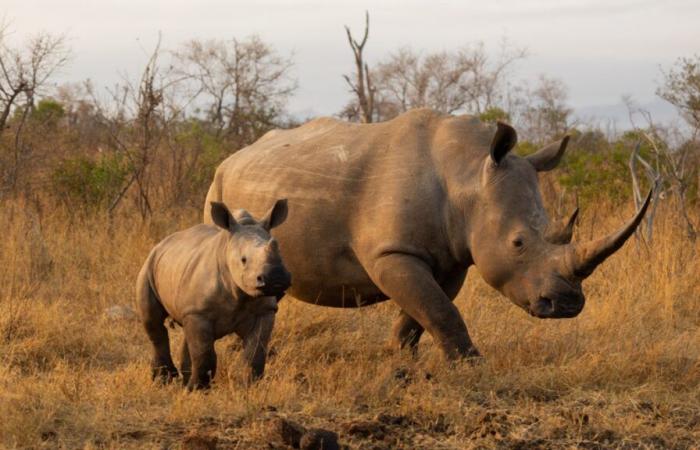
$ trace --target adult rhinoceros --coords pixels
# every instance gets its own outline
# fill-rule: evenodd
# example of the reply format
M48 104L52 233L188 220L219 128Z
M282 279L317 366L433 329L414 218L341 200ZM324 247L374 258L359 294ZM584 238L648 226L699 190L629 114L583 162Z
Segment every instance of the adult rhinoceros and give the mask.
M296 129L271 131L256 142L229 157L218 167L205 202L205 221L210 220L209 206L212 201L226 202L260 215L276 198L288 198L290 217L275 233L294 282L287 292L299 300L324 306L343 307L364 306L391 298L402 310L392 333L399 346L415 345L426 328L448 357L478 355L458 310L452 302L462 286L469 267L475 265L487 283L534 316L542 318L576 317L585 305L581 282L605 259L620 248L641 221L650 198L629 223L612 235L591 242L570 244L570 230L557 229L548 222L538 187L537 172L554 169L564 152L568 137L524 158L509 153L517 141L515 129L505 124L487 125L470 116L450 116L422 109L408 112L390 121L368 125L352 124L329 118L316 119Z

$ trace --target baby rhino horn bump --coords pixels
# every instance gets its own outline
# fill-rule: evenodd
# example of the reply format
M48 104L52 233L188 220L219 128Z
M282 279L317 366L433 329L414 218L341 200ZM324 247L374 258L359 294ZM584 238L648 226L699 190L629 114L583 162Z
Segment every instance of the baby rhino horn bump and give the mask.
M605 237L584 243L573 245L573 275L584 278L590 275L595 269L600 264L608 257L618 250L635 231L642 220L650 202L653 190L649 191L644 203L634 217L619 230Z

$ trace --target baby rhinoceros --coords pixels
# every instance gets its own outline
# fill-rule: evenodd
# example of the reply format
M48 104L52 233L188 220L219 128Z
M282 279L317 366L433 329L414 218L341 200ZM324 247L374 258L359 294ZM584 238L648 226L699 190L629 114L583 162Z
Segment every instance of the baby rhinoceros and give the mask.
M263 373L269 339L272 331L278 300L291 283L291 276L283 264L277 242L270 234L270 230L284 221L287 215L287 200L278 200L262 220L256 221L246 210L237 210L233 215L223 203L212 202L211 214L214 225L202 224L170 235L153 248L142 268L137 281L137 300L143 324L153 345L152 377L167 382L179 375L171 357L168 333L163 321L169 316L184 329L184 341L182 347L181 370L184 382L189 390L207 388L216 371L215 340L232 333L238 334L243 340L243 353L252 379L259 378Z

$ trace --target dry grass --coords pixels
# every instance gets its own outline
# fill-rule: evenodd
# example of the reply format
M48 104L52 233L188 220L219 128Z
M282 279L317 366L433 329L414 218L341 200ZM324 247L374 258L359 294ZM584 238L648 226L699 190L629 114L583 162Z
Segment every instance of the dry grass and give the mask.
M418 359L388 349L387 339L396 308L390 302L360 310L331 310L285 299L280 311L272 345L274 350L264 380L248 388L243 385L236 339L224 339L218 345L221 369L212 392L188 394L178 386L159 387L150 383L147 363L150 347L138 321L105 317L104 310L114 305L133 305L133 280L147 251L161 237L198 220L197 213L145 223L123 217L110 224L102 219L71 221L63 210L43 214L41 220L23 203L11 202L0 210L0 227L4 232L0 247L0 447L17 448L186 448L193 437L218 442L219 448L269 448L267 422L276 415L339 432L341 442L353 448L693 448L700 439L700 245L683 240L672 219L660 213L655 245L648 252L629 244L583 285L589 301L579 318L563 321L542 321L528 317L484 284L474 271L457 302L486 361L478 366L444 364L428 336L422 341ZM622 221L618 212L606 223L584 223L579 234L586 238L593 230L609 230ZM348 425L359 420L370 421L367 432L352 432ZM180 346L180 330L172 331L175 351Z

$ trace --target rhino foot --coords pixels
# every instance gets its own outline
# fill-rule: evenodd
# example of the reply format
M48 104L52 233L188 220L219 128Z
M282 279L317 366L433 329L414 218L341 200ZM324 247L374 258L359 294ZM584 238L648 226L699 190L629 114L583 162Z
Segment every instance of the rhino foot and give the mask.
M167 384L171 382L179 376L178 370L173 366L165 365L153 366L151 373L153 381L157 381L163 384Z

